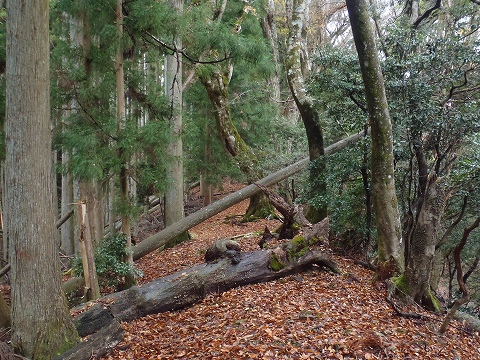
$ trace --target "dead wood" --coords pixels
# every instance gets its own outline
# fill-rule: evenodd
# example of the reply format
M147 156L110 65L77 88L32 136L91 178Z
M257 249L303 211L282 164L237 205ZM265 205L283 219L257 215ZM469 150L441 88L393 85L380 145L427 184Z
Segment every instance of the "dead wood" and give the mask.
M254 184L261 189L263 193L267 196L270 202L283 217L283 223L279 232L279 239L290 239L297 235L301 227L302 228L306 228L311 227L312 224L306 219L303 213L303 207L299 206L300 205L295 206L288 204L283 198L267 187L260 184Z
M264 232L262 237L258 244L260 248L261 249L262 249L267 245L269 241L273 240L275 238L273 234L270 231L266 225L264 231Z
M55 357L54 360L82 360L99 359L109 353L118 343L124 339L124 332L119 322L112 318L112 321L107 325L94 334L89 337L83 342L80 343L68 351L59 356Z
M255 184L250 185L228 196L209 205L173 224L142 241L132 249L134 260L138 259L153 251L162 247L170 240L183 232L215 215L239 202L249 198L261 191ZM306 168L310 161L308 157L295 163L265 177L256 183L265 186L270 186L277 183L282 180L291 176ZM332 154L341 150L353 143L363 138L366 134L363 130L362 132L352 135L333 144L324 149L325 155Z
M356 259L354 259L354 264L359 265L368 270L370 270L375 272L377 271L377 267L371 263L369 262L364 261Z
M205 256L205 262L211 262L217 260L221 258L228 258L232 260L232 264L237 264L240 260L240 254L241 250L240 246L236 241L229 239L222 239L214 242L207 250Z
M329 255L317 250L310 250L299 256L295 255L286 243L281 247L273 249L242 253L238 253L238 263L234 263L229 257L225 258L221 256L213 262L204 263L162 278L144 285L140 287L136 286L121 292L112 294L99 299L100 303L83 312L75 318L75 324L81 336L90 335L90 339L75 348L97 345L101 348L91 351L107 351L111 344L118 342L120 337L120 330L117 325L119 321L130 321L146 315L163 312L177 310L190 306L212 293L221 293L235 287L274 280L309 269L313 266L328 268L335 273L339 272L337 265L330 259ZM77 357L61 357L58 359L89 359L84 351L77 350L71 351Z

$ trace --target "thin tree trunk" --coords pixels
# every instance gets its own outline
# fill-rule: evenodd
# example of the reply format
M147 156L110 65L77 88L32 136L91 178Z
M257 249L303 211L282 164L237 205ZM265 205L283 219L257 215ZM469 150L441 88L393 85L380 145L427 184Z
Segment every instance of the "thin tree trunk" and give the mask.
M61 285L61 273L55 224L52 180L50 104L49 37L49 3L45 1L35 1L16 0L7 2L7 44L6 98L6 198L8 211L6 218L9 230L12 292L12 344L18 353L28 358L49 359L73 346L80 339L73 325Z
M381 70L374 38L374 34L369 15L368 6L365 0L346 0L353 34L361 68L370 118L372 145L372 202L377 221L378 243L379 277L384 279L396 274L402 274L404 270L404 262L400 220L395 189L393 151L392 128L385 91L383 76Z
M74 233L73 218L69 218L63 225L60 229L61 239L61 248L65 255L70 256L75 254L75 244ZM73 194L73 179L70 173L66 173L68 174L62 175L61 200L61 214L67 213L72 209L72 205L74 201ZM66 165L69 160L69 156L67 151L62 151L62 164Z
M89 223L89 217L88 217L86 204L82 203L77 203L77 224L79 228L78 232L79 236L80 250L85 281L85 296L87 300L94 300L100 297L100 292L94 255L94 248L90 231Z
M165 227L181 220L184 216L184 178L183 169L182 112L182 103L183 99L182 88L182 56L178 51L165 57L166 66L165 83L166 95L170 102L170 112L169 121L170 132L169 143L167 147L167 153L169 157L167 161L166 185L165 194L165 208L164 217ZM171 247L179 243L188 239L188 233L183 233L171 241L167 246ZM172 5L180 14L183 10L183 0L171 0ZM182 39L178 35L174 41L176 48L182 49Z
M468 290L465 283L463 279L463 272L462 268L460 255L465 246L469 236L472 231L477 228L480 224L480 217L477 218L471 225L464 229L463 235L461 240L459 244L455 247L453 256L454 254L455 267L457 271L457 281L459 286L462 293L462 297L456 301L451 309L445 318L439 330L440 334L444 334L446 331L450 322L455 315L456 311L463 305L468 302L470 298Z
M115 65L117 94L117 118L120 137L124 135L126 124L126 113L125 96L124 77L123 54L122 40L123 34L123 12L122 10L123 0L117 0L116 15L117 37L118 42ZM123 210L121 215L122 225L122 231L126 239L125 252L125 262L133 267L133 258L131 250L132 246L131 223L128 208L131 206L130 201L128 181L129 181L128 168L128 159L126 159L126 151L120 148L120 159L123 161L119 176L121 200L123 205ZM125 275L125 281L124 286L127 287L133 286L136 282L133 274Z

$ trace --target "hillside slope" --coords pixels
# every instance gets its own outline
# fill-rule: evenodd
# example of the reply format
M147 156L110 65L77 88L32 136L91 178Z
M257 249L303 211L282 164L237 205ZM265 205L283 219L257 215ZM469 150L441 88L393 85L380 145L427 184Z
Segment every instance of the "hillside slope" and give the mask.
M333 255L342 272L341 276L317 269L276 281L233 289L222 294L211 295L189 309L148 316L129 323L122 324L126 332L125 341L118 345L106 359L365 359L480 359L480 334L466 331L460 323L454 322L445 336L439 336L436 332L442 321L442 315L426 314L426 320L407 319L396 316L390 305L385 301L386 291L384 284L374 282L373 273L354 264L352 260ZM140 260L137 265L144 273L141 284L202 262L205 249L216 239L235 236L243 250L257 250L261 232L267 224L270 229L275 229L280 223L276 220L263 220L248 224L238 223L239 216L244 213L248 203L244 201L192 229L191 234L193 239L172 249L150 254ZM230 186L225 191L234 191Z

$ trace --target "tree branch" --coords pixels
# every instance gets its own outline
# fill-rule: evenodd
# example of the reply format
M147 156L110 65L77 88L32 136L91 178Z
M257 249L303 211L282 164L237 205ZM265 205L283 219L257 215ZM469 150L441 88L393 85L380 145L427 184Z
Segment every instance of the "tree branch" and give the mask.
M440 241L436 244L435 249L436 250L437 250L446 243L447 240L450 235L454 229L460 222L462 219L464 215L468 200L468 194L464 196L461 210L457 218L447 229L443 235Z
M441 4L441 0L436 0L436 1L435 5L431 8L424 12L424 14L417 19L413 24L413 28L415 29L419 26L421 22L429 17L435 10L440 8Z
M175 44L171 45L170 45L148 32L145 34L157 44L175 53L179 53L180 54L188 60L189 62L197 64L214 64L223 62L230 59L230 57L225 54L224 58L215 60L205 61L199 59L195 59L190 56L182 49L178 49ZM147 39L148 38L143 37L145 41L146 41L152 44L152 42Z

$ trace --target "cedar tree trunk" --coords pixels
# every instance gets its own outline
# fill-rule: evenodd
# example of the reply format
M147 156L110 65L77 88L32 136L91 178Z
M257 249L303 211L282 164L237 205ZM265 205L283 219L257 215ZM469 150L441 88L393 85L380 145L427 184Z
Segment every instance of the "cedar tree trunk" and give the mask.
M182 63L181 54L177 51L172 54L166 55L165 61L166 65L165 82L165 87L166 95L170 103L170 114L169 119L170 135L167 150L169 157L167 161L167 180L165 192L165 208L164 217L165 227L181 220L184 216L184 185L183 162L182 121ZM178 243L187 240L189 236L187 231L173 239L167 246L171 247ZM170 0L171 4L180 14L183 10L183 0ZM177 49L182 49L181 36L176 36L175 43Z
M74 345L80 339L73 325L61 285L61 272L54 211L50 111L49 36L49 1L9 0L7 7L6 136L6 169L5 173L6 195L6 220L9 230L12 295L12 344L17 352L26 357L36 359L50 359Z

